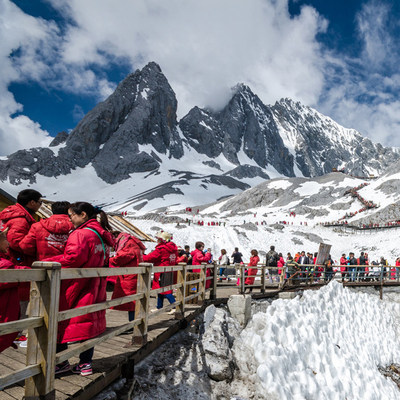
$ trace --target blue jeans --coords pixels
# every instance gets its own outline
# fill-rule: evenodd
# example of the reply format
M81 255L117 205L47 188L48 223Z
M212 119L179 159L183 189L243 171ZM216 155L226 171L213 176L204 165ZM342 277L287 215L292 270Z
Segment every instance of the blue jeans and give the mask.
M163 306L163 302L164 298L168 299L169 303L172 304L176 301L172 293L168 294L158 294L157 303L157 309L161 309Z
M129 321L133 321L135 318L135 311L128 311L128 317Z
M222 274L223 276L226 268L220 267L219 270L219 276L222 277Z
M350 279L348 279L352 282L354 282L356 279L356 267L352 267L350 266L348 267L349 275Z

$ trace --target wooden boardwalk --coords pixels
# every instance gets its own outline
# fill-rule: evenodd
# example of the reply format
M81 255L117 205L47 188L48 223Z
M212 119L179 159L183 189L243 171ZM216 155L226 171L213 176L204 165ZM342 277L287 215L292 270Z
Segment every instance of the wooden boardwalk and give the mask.
M185 304L185 320L176 320L174 315L162 312L148 319L148 329L147 342L144 346L132 345L132 335L123 335L115 336L96 345L93 362L93 374L85 377L71 373L67 373L57 377L55 381L55 398L61 400L65 399L84 400L90 399L119 377L133 378L133 365L143 359L160 345L183 327L185 323L196 317L209 303L218 304L226 302L230 295L237 294L239 290L244 291L244 287L224 283L219 285L214 300L206 300L203 306L192 304ZM10 348L0 354L0 377L22 369L26 366L26 349L21 347L17 350ZM261 287L255 283L252 298L263 298L275 296L281 291L278 287L278 282L272 285L261 279ZM0 390L0 400L22 400L25 394L23 381ZM128 313L107 309L106 313L107 319L107 331L128 323ZM380 288L391 286L399 286L400 282L396 280L381 282L345 282L344 286L373 286ZM291 291L313 289L317 289L326 283L320 282L312 284L302 284L295 286L284 287L284 291ZM154 294L150 299L149 309L155 309L156 301ZM68 360L73 365L78 362L78 357L72 357ZM112 294L108 293L108 300Z
M71 373L67 373L56 378L56 399L62 400L67 399L90 399L116 379L122 375L133 377L133 364L144 358L151 352L180 329L181 321L175 320L173 315L163 313L150 320L148 328L148 343L143 347L131 345L131 335L120 335L95 346L93 365L93 375L85 377ZM0 375L4 375L16 370L24 368L26 364L26 348L18 348L18 350L8 348L0 354ZM22 382L0 391L0 400L22 400L24 395L24 386ZM128 321L127 312L111 310L107 310L107 328L119 326ZM218 289L218 302L224 302L232 294L239 293L236 286L226 286ZM186 320L190 320L205 308L194 304L188 304L186 310ZM157 300L151 298L151 308L155 308ZM78 357L69 359L72 365L78 362Z

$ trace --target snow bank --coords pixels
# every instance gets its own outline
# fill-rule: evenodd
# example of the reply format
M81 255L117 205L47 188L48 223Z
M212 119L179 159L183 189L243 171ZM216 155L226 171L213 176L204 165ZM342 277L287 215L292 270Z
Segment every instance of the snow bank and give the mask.
M381 375L377 367L400 362L399 323L400 305L381 301L374 296L352 292L336 282L332 282L318 291L306 291L302 298L298 297L290 301L284 300L275 300L265 313L256 313L240 337L247 345L243 350L253 352L247 357L254 357L258 376L265 391L269 393L274 393L281 399L391 399L400 398L400 391L394 383ZM239 347L234 352L241 352Z

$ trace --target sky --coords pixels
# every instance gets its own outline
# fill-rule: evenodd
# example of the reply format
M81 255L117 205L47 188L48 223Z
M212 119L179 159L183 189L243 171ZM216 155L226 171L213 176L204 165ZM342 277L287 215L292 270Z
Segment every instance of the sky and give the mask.
M393 0L255 0L248 1L236 0L121 0L117 2L109 0L0 0L0 156L9 154L19 149L47 145L58 132L72 130L87 112L113 92L119 82L128 74L142 68L150 61L158 62L178 98L178 118L183 117L194 105L219 109L227 103L236 83L246 83L267 105L287 96L314 108L348 128L354 128L370 139L386 146L400 146L400 95L400 50L397 45L400 29L400 2Z

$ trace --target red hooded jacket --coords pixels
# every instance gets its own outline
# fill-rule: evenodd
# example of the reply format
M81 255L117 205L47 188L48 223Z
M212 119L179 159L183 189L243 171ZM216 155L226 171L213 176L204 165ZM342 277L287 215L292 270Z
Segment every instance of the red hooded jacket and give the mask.
M20 248L24 253L35 257L35 259L40 261L57 255L63 254L66 242L70 233L74 228L73 224L70 221L68 215L62 214L55 214L47 219L44 219L32 225L27 235L23 238L19 244Z
M202 263L206 263L211 259L212 255L212 254L208 252L204 254L201 250L197 249L195 249L195 250L191 252L192 260L192 265L201 265ZM211 285L211 280L206 281L206 289L207 289L212 286ZM206 277L212 276L211 275L211 269L208 268L206 273ZM201 269L193 269L194 274L195 273L200 273Z
M345 257L341 257L340 259L340 263L341 267L340 268L341 272L346 272L347 270L348 261Z
M177 264L178 254L178 250L176 244L172 242L161 241L155 248L151 253L143 255L143 262L153 263L155 267L156 266L173 266ZM152 289L157 289L161 287L159 281L162 273L154 273L152 285ZM170 294L173 292L170 290L159 294Z
M109 264L110 267L134 267L143 261L143 252L145 248L144 244L137 238L126 233L120 233L116 240L116 255L110 259ZM117 278L112 296L113 299L130 295L135 294L137 290L137 275L124 275L122 276L118 276ZM135 311L135 301L132 302L113 307L113 309L124 311Z
M36 222L26 209L21 204L15 203L17 204L6 207L0 214L0 230L4 230L5 228L9 228L7 235L7 239L10 245L8 255L13 264L18 265L25 265L30 266L35 261L34 257L24 255L22 250L19 245L22 239L27 235L32 224ZM20 301L25 301L29 300L29 296L30 282L22 283L18 285Z
M17 282L0 283L0 323L18 320L20 315L20 307L18 291L19 283ZM12 345L18 333L18 332L12 333L0 336L0 352ZM16 266L1 253L0 254L0 269L22 269L27 267Z
M245 285L253 285L255 280L255 277L250 276L252 275L256 275L258 271L258 269L256 268L250 268L248 271L248 275L251 275L245 279ZM248 267L256 267L260 260L258 256L252 256L251 258L250 256L250 261L248 265Z
M0 213L0 230L4 230L5 228L9 228L7 235L7 239L9 243L9 255L12 262L22 265L23 260L26 265L30 265L27 261L23 259L23 252L19 245L22 239L27 235L32 224L36 222L34 219L24 207L17 203L17 204L9 206ZM33 262L32 258L27 259Z
M108 231L104 230L98 221L93 218L81 225L72 232L69 237L66 244L63 255L56 256L44 261L53 261L61 263L62 268L96 268L103 267L107 261L109 256L109 248L114 245L114 240L112 236ZM85 278L83 279L61 280L59 311L61 311L102 302L106 300L106 278ZM97 336L106 330L105 310L103 310L81 316L75 317L59 323L57 343L63 343L79 341L89 339ZM89 229L95 230L101 236L104 243L105 252L104 254L103 246L97 234Z

